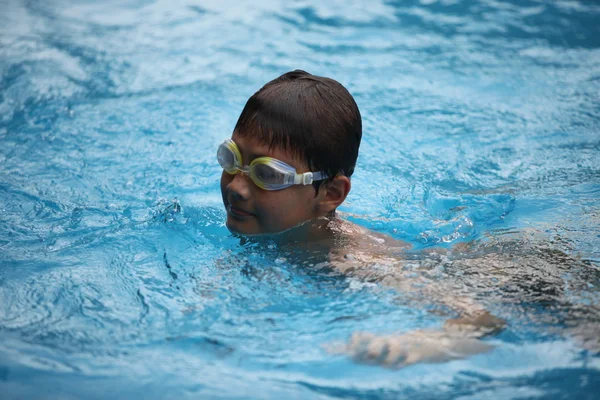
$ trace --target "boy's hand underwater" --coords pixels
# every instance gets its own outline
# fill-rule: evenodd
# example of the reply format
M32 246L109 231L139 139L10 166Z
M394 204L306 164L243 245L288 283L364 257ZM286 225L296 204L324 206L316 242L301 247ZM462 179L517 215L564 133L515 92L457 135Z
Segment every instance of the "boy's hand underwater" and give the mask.
M496 333L505 326L505 321L494 316L486 311L477 315L463 317L446 321L443 331L431 330L418 330L399 335L377 335L366 332L357 332L352 335L347 344L330 346L328 350L333 353L340 353L348 355L358 362L380 365L393 368L399 368L418 363L437 363L466 357L490 351L494 346L479 339L480 337Z
M364 332L354 333L347 344L329 349L335 353L343 353L352 357L355 361L395 368L399 368L422 362L429 363L443 362L462 358L489 351L494 346L476 338L459 335L455 335L445 331L419 330L396 336L392 335L380 336Z

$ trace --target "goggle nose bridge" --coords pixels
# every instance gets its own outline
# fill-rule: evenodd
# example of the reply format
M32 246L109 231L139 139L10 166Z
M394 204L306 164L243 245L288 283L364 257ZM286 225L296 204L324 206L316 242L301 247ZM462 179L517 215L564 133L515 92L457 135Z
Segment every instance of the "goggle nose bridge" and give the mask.
M243 166L238 164L235 166L235 170L244 174L248 176L250 176L250 167L249 165Z

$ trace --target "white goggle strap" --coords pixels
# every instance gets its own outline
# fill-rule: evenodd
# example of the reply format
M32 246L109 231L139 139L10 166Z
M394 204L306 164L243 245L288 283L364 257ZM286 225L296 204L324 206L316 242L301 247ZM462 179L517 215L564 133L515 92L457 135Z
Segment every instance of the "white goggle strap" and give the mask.
M313 181L317 181L322 180L327 178L327 175L323 172L305 172L307 173L300 174L296 174L294 180L294 184L297 184L308 185L313 183Z

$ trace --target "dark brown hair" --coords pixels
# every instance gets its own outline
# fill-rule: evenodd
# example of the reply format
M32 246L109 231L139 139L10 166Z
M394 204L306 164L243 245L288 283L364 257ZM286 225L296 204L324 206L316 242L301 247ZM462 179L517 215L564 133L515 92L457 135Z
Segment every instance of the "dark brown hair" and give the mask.
M362 134L362 125L361 116L357 105L350 93L338 82L330 78L315 76L300 70L286 73L267 83L248 100L235 127L236 133L243 137L250 137L273 148L278 148L306 161L311 171L325 171L331 179L340 173L350 177L354 170Z

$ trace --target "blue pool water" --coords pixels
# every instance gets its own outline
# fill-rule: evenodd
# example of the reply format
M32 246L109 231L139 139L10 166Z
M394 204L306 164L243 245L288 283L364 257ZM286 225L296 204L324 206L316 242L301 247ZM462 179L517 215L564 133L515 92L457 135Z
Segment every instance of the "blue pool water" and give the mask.
M0 395L1 399L259 398L263 399L406 398L594 398L600 387L600 85L600 4L582 0L540 1L449 0L365 1L127 1L5 0L0 2ZM445 319L408 294L292 260L273 246L242 245L225 229L214 149L231 131L246 99L264 83L296 67L340 80L354 95L363 115L364 135L352 191L342 210L351 221L411 243L416 250L447 249L460 243L475 243L464 261L453 264L435 255L417 256L416 264L482 301L495 314L507 320L506 330L485 340L495 346L492 351L464 359L397 369L366 365L323 349L327 344L346 341L357 330L382 334L440 327Z

